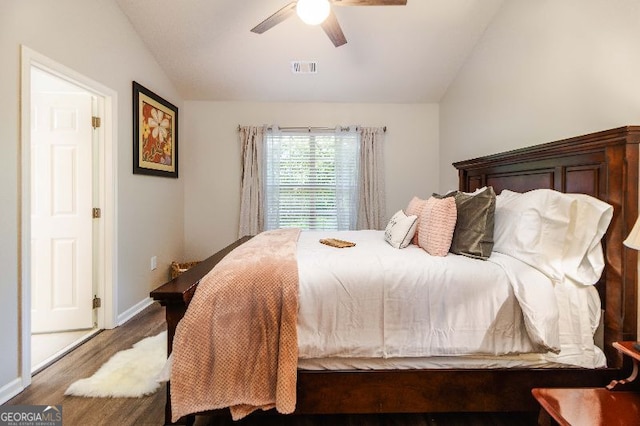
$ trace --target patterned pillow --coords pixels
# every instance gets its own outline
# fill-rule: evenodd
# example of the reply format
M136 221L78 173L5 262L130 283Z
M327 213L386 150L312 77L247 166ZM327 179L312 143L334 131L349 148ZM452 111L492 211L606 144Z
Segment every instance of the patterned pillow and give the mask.
M385 240L392 246L399 249L407 247L414 235L416 230L418 217L415 215L408 216L401 210L393 215L386 227L385 232Z
M419 218L418 231L418 245L431 255L436 256L446 256L450 248L457 218L457 211L454 197L450 197L439 199L435 197L430 197L426 202L422 210Z
M419 231L420 215L425 204L426 200L421 199L416 196L414 196L410 202L405 210L405 214L409 216L414 215L418 217L416 230L413 237L411 241L412 244L418 245L418 235Z

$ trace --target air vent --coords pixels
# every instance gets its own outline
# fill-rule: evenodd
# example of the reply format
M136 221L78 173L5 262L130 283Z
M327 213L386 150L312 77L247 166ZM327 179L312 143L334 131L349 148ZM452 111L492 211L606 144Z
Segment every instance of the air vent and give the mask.
M291 61L291 70L293 74L317 74L317 61Z

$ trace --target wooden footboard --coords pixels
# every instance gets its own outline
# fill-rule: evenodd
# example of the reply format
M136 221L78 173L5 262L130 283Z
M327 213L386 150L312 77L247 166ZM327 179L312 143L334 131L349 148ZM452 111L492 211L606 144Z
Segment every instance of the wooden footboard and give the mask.
M168 338L167 345L167 354L172 353L173 340L178 322L182 319L200 281L215 265L234 249L250 239L250 236L245 236L216 253L180 275L154 290L150 293L150 297L155 300L165 307L165 313L167 325L167 332ZM170 385L168 382L167 387L167 399L165 405L165 424L171 424Z

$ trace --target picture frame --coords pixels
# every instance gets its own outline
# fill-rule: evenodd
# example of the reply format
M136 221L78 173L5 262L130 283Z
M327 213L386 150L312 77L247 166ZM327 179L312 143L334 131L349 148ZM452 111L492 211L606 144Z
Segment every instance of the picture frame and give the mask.
M133 81L133 173L137 174L176 178L178 178L178 111L177 107L135 81Z

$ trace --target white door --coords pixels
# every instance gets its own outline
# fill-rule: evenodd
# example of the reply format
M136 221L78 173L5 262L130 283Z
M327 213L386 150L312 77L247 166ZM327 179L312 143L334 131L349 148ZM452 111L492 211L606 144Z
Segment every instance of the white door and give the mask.
M93 181L92 164L92 96L85 91L77 90L78 93L44 93L32 92L31 143L31 256L32 283L31 292L32 322L31 332L36 333L93 328L93 310L92 305L93 283L92 192Z

